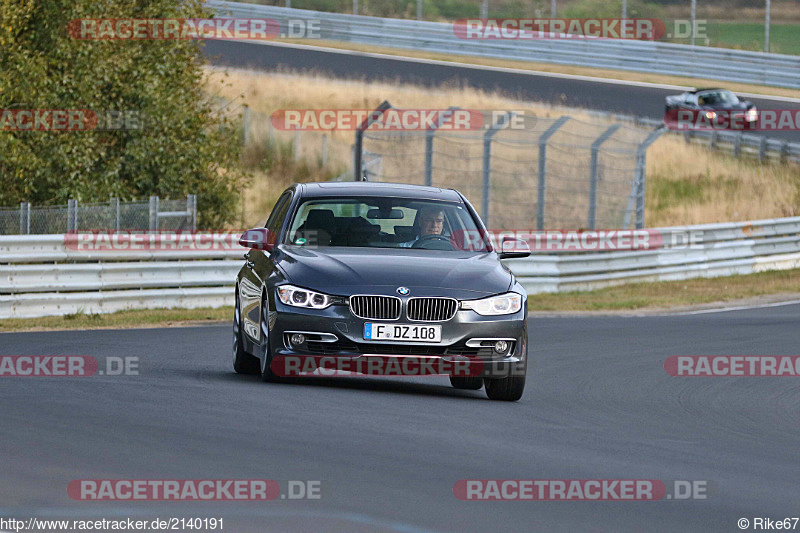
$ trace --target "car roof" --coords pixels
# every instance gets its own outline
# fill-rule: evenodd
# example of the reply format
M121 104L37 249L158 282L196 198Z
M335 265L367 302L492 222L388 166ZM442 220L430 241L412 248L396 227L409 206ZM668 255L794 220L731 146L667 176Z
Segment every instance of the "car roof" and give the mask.
M323 182L298 184L297 187L302 197L358 196L395 197L450 201L462 201L459 193L453 189L445 189L436 187L397 183L373 182Z
M719 92L723 91L728 92L732 92L727 89L719 88L703 88L699 89L696 89L688 92L692 94L697 94L707 92Z

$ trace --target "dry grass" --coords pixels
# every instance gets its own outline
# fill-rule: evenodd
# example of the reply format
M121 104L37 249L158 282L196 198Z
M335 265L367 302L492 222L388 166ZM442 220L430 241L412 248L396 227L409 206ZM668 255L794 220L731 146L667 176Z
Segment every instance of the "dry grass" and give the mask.
M313 181L330 179L348 167L353 139L353 131L333 131L329 138L329 164L322 166L319 157L322 133L304 132L301 142L303 155L300 162L293 162L294 133L275 132L275 143L279 148L269 153L270 163L264 166L267 138L267 118L274 110L303 108L322 109L342 108L373 109L386 99L399 107L416 108L445 108L452 105L473 109L526 109L540 117L553 117L568 113L581 121L598 121L580 110L571 110L512 99L502 95L454 85L431 88L395 83L367 83L360 81L337 80L315 75L229 70L227 75L218 70L209 70L209 79L216 82L224 78L229 84L218 93L229 99L240 98L253 109L252 134L254 142L246 154L250 167L255 167L253 184L243 195L244 214L242 223L251 225L265 218L278 195L289 184L295 181ZM763 164L744 158L738 159L694 145L688 145L678 136L664 135L648 151L647 222L649 227L781 217L800 214L800 170L797 166L772 163Z
M651 227L797 216L800 212L800 166L776 163L761 164L754 160L745 158L737 159L719 154L697 145L686 145L678 136L661 139L651 147L648 153L647 177L646 224Z
M81 330L139 328L154 327L193 326L209 324L230 320L233 313L233 306L218 308L176 309L129 310L105 314L96 314L76 313L60 316L18 319L0 319L0 332L24 331L33 330L39 331L77 329Z

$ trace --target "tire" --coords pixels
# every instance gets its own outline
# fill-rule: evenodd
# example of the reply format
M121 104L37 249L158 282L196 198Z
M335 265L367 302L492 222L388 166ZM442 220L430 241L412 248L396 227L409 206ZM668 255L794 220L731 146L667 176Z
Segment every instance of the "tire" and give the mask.
M262 297L259 322L261 330L261 347L263 352L259 367L261 378L263 382L274 383L282 381L281 377L274 373L271 367L272 358L269 340L269 328L268 324L269 306L266 292Z
M480 390L484 383L483 377L458 377L450 376L450 381L452 386L457 389L468 390Z
M526 380L525 375L519 376L514 375L503 378L484 379L486 393L489 399L500 401L518 401L523 395Z
M232 348L233 356L233 367L235 372L239 374L255 374L258 370L258 359L254 357L245 351L242 335L241 326L241 314L237 287L236 292L233 325L233 344Z

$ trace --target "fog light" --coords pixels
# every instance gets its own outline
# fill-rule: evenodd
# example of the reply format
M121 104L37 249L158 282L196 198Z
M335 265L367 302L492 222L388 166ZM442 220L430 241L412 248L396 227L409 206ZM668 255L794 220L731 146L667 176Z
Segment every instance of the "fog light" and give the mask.
M305 335L296 333L291 336L290 341L293 345L302 345L306 340Z
M504 353L508 350L508 345L507 341L500 340L500 341L495 342L494 346L494 350L498 353Z

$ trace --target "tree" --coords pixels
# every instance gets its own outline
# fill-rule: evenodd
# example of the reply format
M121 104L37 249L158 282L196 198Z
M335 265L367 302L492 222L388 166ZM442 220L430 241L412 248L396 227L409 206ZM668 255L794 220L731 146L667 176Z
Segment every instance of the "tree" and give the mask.
M142 128L111 131L8 131L0 122L0 205L13 205L25 200L37 204L64 204L70 197L84 202L105 201L111 196L130 200L149 196L180 197L190 193L197 194L202 227L217 227L234 218L237 193L246 177L238 171L240 136L234 123L217 112L205 89L201 44L195 40L80 40L67 33L71 20L91 18L209 18L200 0L0 0L0 110L23 110L86 109L100 112L118 111L137 116Z

